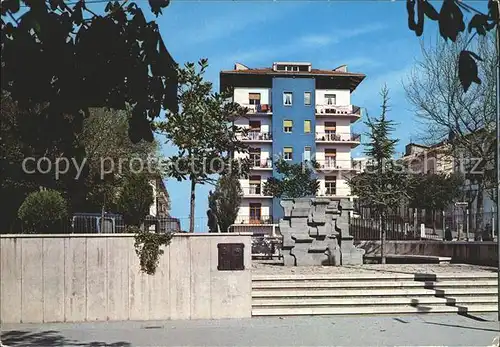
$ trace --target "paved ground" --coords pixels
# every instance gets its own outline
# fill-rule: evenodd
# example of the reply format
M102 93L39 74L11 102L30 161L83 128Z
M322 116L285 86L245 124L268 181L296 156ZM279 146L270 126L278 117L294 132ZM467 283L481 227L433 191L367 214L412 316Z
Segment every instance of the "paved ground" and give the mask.
M326 266L285 267L277 265L257 263L255 260L252 264L252 272L255 274L345 274L362 273L366 274L401 273L408 274L425 273L429 274L452 273L478 273L483 272L494 273L498 273L498 269L494 267L479 266L464 264L387 264L383 265L379 264L365 264L357 266L340 266L338 267Z
M27 325L3 325L2 342L8 346L105 346L109 347L168 346L359 346L492 346L494 338L500 335L499 325L494 314L466 317L453 314L446 315L434 314L422 315L374 316L327 316L283 318L257 318L236 320L139 322Z

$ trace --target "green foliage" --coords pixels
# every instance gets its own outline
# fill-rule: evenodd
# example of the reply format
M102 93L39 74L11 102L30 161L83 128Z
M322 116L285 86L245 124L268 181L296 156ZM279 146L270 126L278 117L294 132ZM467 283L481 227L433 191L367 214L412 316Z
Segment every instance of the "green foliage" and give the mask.
M314 160L310 163L289 163L282 158L280 158L275 164L277 172L281 177L270 177L264 185L264 194L279 198L296 198L314 196L317 192L319 188L319 182L314 174L319 165Z
M386 85L381 89L382 103L381 107L382 111L380 117L374 120L368 116L365 122L370 132L367 134L370 142L366 144L367 148L365 152L372 160L372 164L378 166L382 167L383 162L391 159L395 152L395 146L398 142L398 139L389 139L389 134L394 130L395 126L394 122L386 118L387 112L391 110L388 104L389 100L389 91Z
M212 92L212 83L204 80L203 76L208 66L207 59L201 59L198 64L199 70L194 63L186 63L184 68L178 70L179 83L178 98L180 111L169 114L166 122L158 122L156 126L158 130L164 132L169 142L178 148L178 153L170 158L172 164L167 167L167 174L179 180L189 179L191 183L190 216L190 232L194 232L194 216L195 190L196 184L213 183L212 175L226 173L238 166L233 158L235 152L246 152L247 147L240 139L240 135L244 133L243 129L234 125L234 121L246 113L246 109L242 108L236 103L227 101L232 95L228 92L220 94ZM237 168L243 174L248 171L248 165L244 165Z
M59 192L52 190L43 190L30 193L23 202L18 211L18 217L23 223L27 231L31 233L44 233L55 232L60 224L67 216L67 208L65 200Z
M161 109L176 108L175 91L176 80L175 64L165 46L155 21L147 21L142 9L135 3L108 2L103 15L97 15L88 8L85 1L71 2L62 0L46 1L25 1L26 8L21 11L18 0L5 0L1 7L1 23L2 87L11 93L13 99L25 106L35 104L49 103L50 114L60 118L70 115L74 116L90 107L111 107L124 110L126 103L134 105L133 116L130 120L130 136L134 142L144 139L153 140L150 123L153 118L159 115ZM151 9L157 15L168 5L168 1L151 1Z
M141 230L137 228L133 228L129 230L136 233L134 247L139 258L141 271L149 275L154 275L158 265L160 256L164 254L163 246L167 246L170 244L173 234L171 233L157 233Z
M466 27L462 10L474 13L467 26L469 34L474 30L474 36L477 34L484 36L490 31L496 28L500 25L500 6L496 0L488 0L488 13L483 13L462 1L452 0L444 0L439 13L436 10L427 0L410 0L407 2L408 22L409 28L419 36L423 34L425 18L438 22L439 26L440 35L446 40L456 41L460 34L466 30ZM468 50L465 47L460 53L458 59L458 75L464 91L467 92L472 83L480 84L481 80L478 76L478 69L476 61L480 61L485 57L480 57L475 53Z
M387 213L388 209L397 207L409 197L409 189L411 185L411 181L409 175L405 173L404 166L393 159L395 145L398 140L391 139L390 135L393 130L394 122L387 120L386 115L389 109L388 100L388 89L384 86L381 92L382 100L382 112L380 116L374 119L368 118L366 123L370 131L367 135L370 141L367 145L366 153L370 156L371 162L367 167L366 171L347 180L348 185L350 186L352 195L358 196L361 205L373 209L375 213L383 216Z
M243 191L238 178L231 175L222 175L218 179L214 193L209 195L209 208L213 210L217 218L220 229L223 233L229 231L229 226L233 224L236 220L243 195Z
M450 204L458 200L462 194L463 178L457 174L453 174L448 176L443 174L419 174L412 177L413 183L410 192L409 206L413 208L420 208L428 210L437 211L446 209Z
M147 176L143 174L129 174L125 179L117 204L118 211L122 213L126 224L134 226L139 226L144 221L145 217L149 214L149 210L154 201L153 192L153 188L151 185Z

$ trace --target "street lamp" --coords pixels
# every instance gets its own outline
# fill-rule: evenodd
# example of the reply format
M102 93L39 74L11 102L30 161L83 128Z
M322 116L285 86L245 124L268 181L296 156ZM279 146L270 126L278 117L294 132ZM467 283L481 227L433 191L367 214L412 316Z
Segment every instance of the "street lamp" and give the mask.
M497 139L496 143L497 147L496 154L496 188L497 192L496 197L497 197L496 206L497 213L496 220L496 231L497 237L498 269L497 273L498 281L498 319L500 322L500 23L497 22L496 31L496 56L497 60L496 69L496 140ZM500 13L500 0L497 0L498 13Z

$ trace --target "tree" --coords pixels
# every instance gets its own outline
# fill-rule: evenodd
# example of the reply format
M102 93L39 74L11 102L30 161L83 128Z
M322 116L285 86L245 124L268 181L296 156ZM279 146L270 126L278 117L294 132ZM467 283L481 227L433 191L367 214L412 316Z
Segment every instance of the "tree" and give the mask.
M214 183L213 174L222 174L237 169L242 175L248 171L248 165L239 165L239 161L233 159L233 154L237 152L245 153L247 147L240 139L245 130L234 125L234 120L246 114L247 110L240 107L237 103L226 101L232 95L228 92L219 94L212 92L212 83L202 79L209 62L205 59L198 61L199 72L194 63L186 63L184 68L178 69L179 83L178 99L181 111L169 114L166 121L157 123L157 129L166 135L167 141L174 145L178 148L178 153L170 158L171 163L166 167L168 175L179 180L189 179L191 183L190 194L190 232L194 232L195 194L196 184Z
M481 214L483 203L484 190L490 186L496 185L496 174L485 174L485 169L491 169L494 162L496 143L495 125L496 113L495 88L496 64L494 41L492 35L487 35L476 43L476 50L485 58L479 63L482 82L471 87L465 93L456 72L459 67L459 63L456 59L456 55L469 44L470 36L465 35L457 38L456 44L450 44L440 41L434 46L422 47L423 58L411 74L405 86L407 98L414 108L417 115L425 125L429 139L438 142L444 139L448 141L450 149L449 153L460 165L460 170L464 177L477 186L476 210L480 213L476 214L476 225L478 229L482 229L483 220Z
M373 119L368 116L365 123L370 131L366 134L370 140L365 151L370 160L365 171L347 180L348 185L350 186L352 195L357 196L362 206L371 208L375 215L379 217L381 232L381 255L382 263L385 264L385 234L387 214L389 210L397 208L401 203L409 197L408 193L411 182L402 165L394 160L395 146L398 141L389 137L394 128L394 122L386 118L389 107L389 91L385 85L381 92L382 100L382 111L380 117Z
M409 206L413 208L419 208L432 211L433 220L433 231L436 232L436 211L443 211L452 203L456 201L460 198L462 192L461 189L463 186L463 180L461 175L453 174L449 175L441 174L418 174L411 178L414 183L410 189Z
M214 192L209 195L209 207L214 212L217 217L219 227L222 232L228 232L230 227L236 220L243 195L243 191L239 179L235 176L227 174L219 177Z
M30 233L55 233L61 230L62 223L67 216L67 209L66 202L60 193L54 190L41 190L29 194L19 208L18 215L23 224L24 230Z
M90 108L88 117L84 121L82 134L80 136L82 145L85 149L88 174L85 178L87 209L100 210L112 209L116 206L117 193L126 177L132 172L142 171L143 175L149 175L152 179L156 175L160 175L159 169L154 160L159 147L156 141L151 142L143 141L133 144L128 135L129 126L128 121L131 116L131 110L118 110L103 108Z
M48 103L48 114L55 118L71 117L71 122L81 127L82 113L86 114L89 107L111 107L124 110L126 103L134 105L133 116L130 120L130 137L135 142L144 139L153 140L150 124L152 119L158 116L161 110L169 108L176 109L175 94L176 86L175 63L166 49L155 21L147 21L142 10L136 3L118 2L108 2L103 15L94 13L84 0L73 2L63 0L25 1L21 10L20 0L4 0L1 6L1 87L9 92L14 101L19 102L22 108L36 104ZM152 13L158 16L168 4L168 0L149 0Z
M153 190L147 175L143 174L129 174L126 178L120 193L117 204L117 210L123 214L124 220L127 225L136 226L140 226L141 224L149 213L150 206L154 203Z
M427 0L407 0L408 23L410 30L414 31L418 37L423 34L425 18L426 17L434 21L438 21L439 25L440 35L446 40L456 41L460 33L465 31L466 27L462 10L475 13L469 22L467 27L470 34L475 29L473 37L477 35L486 36L488 32L496 28L498 33L500 30L500 2L497 0L488 0L488 11L486 14L479 11L463 1L457 0L444 0L439 13L436 10ZM481 61L486 56L472 52L468 50L468 43L460 49L454 59L458 61L458 76L464 91L467 92L472 83L481 84L481 79L478 75L477 61ZM415 20L415 14L417 14L417 18Z
M264 194L267 195L279 198L297 198L315 196L319 188L319 183L315 174L315 169L318 168L318 164L314 161L310 163L289 163L282 158L280 158L275 164L278 175L278 177L272 177L268 178L264 185Z

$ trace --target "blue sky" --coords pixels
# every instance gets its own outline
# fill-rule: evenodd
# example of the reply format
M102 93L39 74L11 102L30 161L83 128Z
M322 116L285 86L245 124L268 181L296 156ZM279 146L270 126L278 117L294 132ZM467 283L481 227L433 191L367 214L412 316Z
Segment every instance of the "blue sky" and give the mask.
M380 106L380 89L386 83L390 90L391 106L389 117L398 123L394 136L400 139L397 151L402 152L406 143L418 140L421 131L405 98L402 82L420 55L420 40L408 28L405 1L379 2L375 1L327 2L302 1L276 2L245 1L239 2L190 2L174 1L157 20L168 49L178 64L208 58L210 66L205 77L214 83L215 90L219 88L218 77L220 70L231 69L236 61L251 67L268 67L275 61L309 61L317 68L332 69L346 63L350 71L368 75L352 96L352 104L366 107L371 116L379 114ZM189 214L189 183L168 179L167 185L172 201L172 215L181 218L184 228ZM207 195L212 186L199 186L196 195L196 218L201 230L206 229L204 218L207 207ZM437 38L438 29L435 24L427 20L424 40ZM353 125L353 131L364 132L365 128L361 121ZM363 156L363 146L357 147L352 156ZM167 156L175 151L169 145L165 145L164 151ZM433 4L439 9L439 2Z

